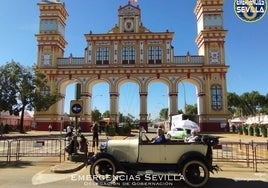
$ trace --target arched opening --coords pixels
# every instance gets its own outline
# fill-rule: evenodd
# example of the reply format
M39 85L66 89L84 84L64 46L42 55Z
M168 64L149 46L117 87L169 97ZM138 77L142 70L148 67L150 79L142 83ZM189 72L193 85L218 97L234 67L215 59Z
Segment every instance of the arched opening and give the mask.
M198 106L199 106L198 102L197 93L197 86L191 82L189 81L183 81L178 84L178 114L183 114L182 118L185 119L189 119L196 122L197 123L199 122L198 113L199 115L199 110Z
M140 108L140 101L139 90L139 86L137 83L131 82L125 82L120 85L119 92L119 123L121 123L128 122L137 124L139 120Z
M93 110L98 110L101 114L105 113L105 112L110 110L109 108L110 104L109 95L109 87L108 83L100 82L102 83L98 83L93 86L91 94L91 104L90 109Z
M65 91L64 109L64 114L68 114L69 116L70 112L70 106L71 100L75 100L76 98L76 87L77 83L72 83L68 85L67 84Z
M185 114L191 110L187 108L189 108L196 107L197 110L197 90L197 89L195 85L190 82L182 81L184 82L180 82L178 86L178 112L182 112ZM197 115L197 112L196 113Z
M148 116L148 122L154 127L158 127L160 126L165 127L166 123L168 126L169 116L169 103L168 86L165 84L161 82L153 82L149 84L148 89L148 98L147 102Z

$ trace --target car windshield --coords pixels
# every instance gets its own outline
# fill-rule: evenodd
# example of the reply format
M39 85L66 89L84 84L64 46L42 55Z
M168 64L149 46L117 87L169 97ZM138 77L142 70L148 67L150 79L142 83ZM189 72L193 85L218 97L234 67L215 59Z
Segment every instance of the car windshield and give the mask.
M183 131L183 129L181 128L177 128L173 129L173 131Z

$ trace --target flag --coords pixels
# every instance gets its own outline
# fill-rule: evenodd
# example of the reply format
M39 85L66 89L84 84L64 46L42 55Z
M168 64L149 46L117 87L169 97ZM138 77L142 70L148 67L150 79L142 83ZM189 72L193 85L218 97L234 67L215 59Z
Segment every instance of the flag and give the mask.
M136 3L137 3L138 0L129 0L129 2Z

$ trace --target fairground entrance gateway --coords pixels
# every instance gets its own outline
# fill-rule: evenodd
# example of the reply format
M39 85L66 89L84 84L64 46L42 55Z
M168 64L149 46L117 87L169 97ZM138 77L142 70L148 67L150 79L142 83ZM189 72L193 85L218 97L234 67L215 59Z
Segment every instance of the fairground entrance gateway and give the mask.
M140 125L147 127L147 105L148 85L153 82L161 82L167 85L169 100L169 116L178 114L178 84L186 81L195 84L199 119L200 131L222 131L227 123L227 102L226 75L228 67L225 63L225 49L224 45L226 33L223 24L223 0L197 0L194 10L197 20L197 36L195 42L198 48L198 55L187 54L183 56L174 55L174 50L172 44L174 33L168 30L161 32L152 32L143 25L141 19L141 10L139 6L129 2L124 6L120 6L118 10L118 23L105 34L95 34L91 32L84 35L87 45L84 52L84 57L64 57L64 51L67 43L64 33L68 14L64 4L58 0L42 0L38 5L40 12L40 25L39 32L36 36L38 44L38 68L47 75L49 82L46 92L57 88L62 96L66 96L66 87L73 83L79 83L81 87L81 98L83 109L80 119L80 125L84 131L88 131L92 123L91 116L92 88L96 83L104 82L109 85L110 99L110 120L117 123L119 119L118 103L119 87L126 82L133 82L139 85L140 105ZM38 130L47 130L48 124L52 122L55 130L59 130L61 125L61 119L64 113L64 97L47 111L35 113L35 120Z

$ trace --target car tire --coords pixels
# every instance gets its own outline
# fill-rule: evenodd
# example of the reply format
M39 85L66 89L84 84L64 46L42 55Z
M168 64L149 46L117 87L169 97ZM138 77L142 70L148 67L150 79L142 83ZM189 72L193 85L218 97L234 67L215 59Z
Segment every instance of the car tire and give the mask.
M116 174L116 168L114 163L111 159L107 158L100 158L91 164L90 171L91 178L96 182L104 184L113 181L113 179Z
M207 182L209 178L209 172L207 166L202 162L198 160L191 160L187 162L186 162L183 167L182 172L183 177L186 184L192 187L200 187L204 186Z

